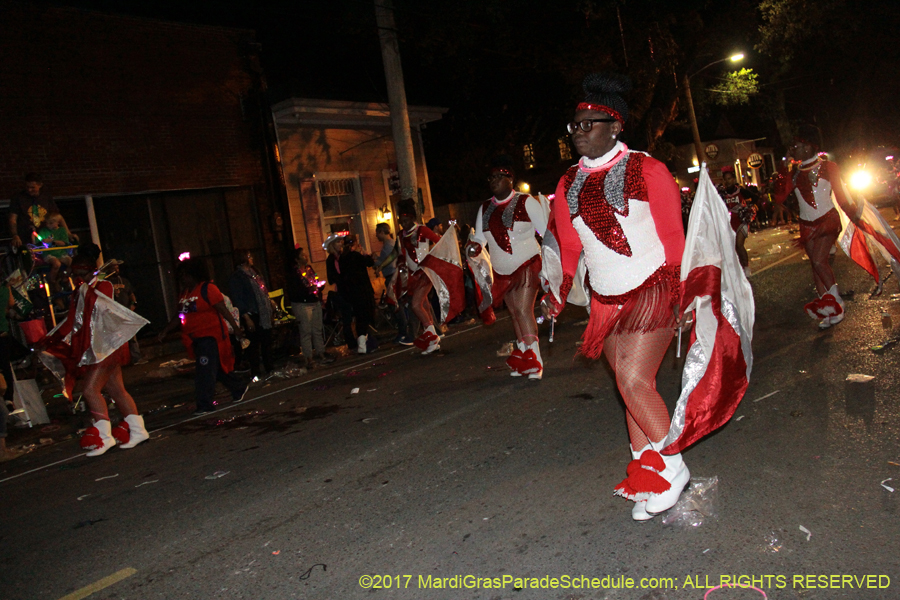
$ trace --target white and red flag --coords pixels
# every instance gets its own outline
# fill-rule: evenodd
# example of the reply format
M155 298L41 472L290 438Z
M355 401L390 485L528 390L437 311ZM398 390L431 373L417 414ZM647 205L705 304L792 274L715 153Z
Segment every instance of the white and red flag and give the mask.
M449 227L447 231L441 238L430 250L427 256L423 258L419 264L419 268L423 270L433 285L438 298L441 311L440 322L445 322L452 319L465 309L465 299L464 278L458 240L455 227Z
M843 227L838 243L847 255L875 279L877 286L874 296L880 294L886 277L882 278L877 265L877 251L890 264L892 272L900 279L900 239L875 208L860 196L856 198L859 218L855 224L842 210L838 210ZM850 197L849 192L845 189L845 196Z
M735 236L731 226L728 212L704 166L701 173L690 217L681 267L683 311L695 311L695 320L682 377L682 390L673 415L669 432L662 444L662 453L668 455L680 452L726 423L734 413L748 387L753 358L751 346L755 312L752 290L738 259L735 249Z

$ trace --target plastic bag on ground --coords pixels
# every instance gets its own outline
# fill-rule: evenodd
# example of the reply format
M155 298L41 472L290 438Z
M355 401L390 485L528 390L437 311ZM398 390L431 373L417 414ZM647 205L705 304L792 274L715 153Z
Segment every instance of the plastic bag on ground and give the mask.
M709 478L695 477L691 479L690 485L682 494L679 500L674 507L667 511L662 520L664 525L677 525L695 527L718 519L718 478L716 476Z

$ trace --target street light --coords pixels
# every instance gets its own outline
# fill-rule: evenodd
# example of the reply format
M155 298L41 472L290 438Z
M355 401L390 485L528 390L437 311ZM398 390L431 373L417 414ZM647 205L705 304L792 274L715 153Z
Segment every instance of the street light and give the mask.
M708 64L691 75L685 74L684 79L685 94L689 110L689 114L697 159L702 164L704 155L692 98L689 79L712 66L725 61L738 62L744 58L744 53L737 53L732 56L714 61Z

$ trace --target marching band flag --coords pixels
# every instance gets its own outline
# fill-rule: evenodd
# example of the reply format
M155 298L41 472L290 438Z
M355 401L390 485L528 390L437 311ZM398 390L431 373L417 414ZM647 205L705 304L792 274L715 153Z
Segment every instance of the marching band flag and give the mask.
M464 279L457 235L455 227L451 226L420 263L419 268L423 269L433 285L438 298L441 311L440 322L445 322L452 319L465 309L465 298Z
M843 227L838 243L847 255L874 278L878 286L873 295L880 294L886 277L881 277L876 261L876 249L890 265L894 274L900 277L900 239L875 208L860 196L857 200L859 218L855 224L842 210L838 210ZM845 187L845 194L850 197Z
M702 170L690 217L681 267L682 291L682 307L685 313L695 310L695 321L682 377L682 390L673 415L669 432L662 445L664 454L678 453L725 424L732 416L747 389L752 368L752 336L755 314L752 290L735 252L735 236L730 224L728 212L704 166Z

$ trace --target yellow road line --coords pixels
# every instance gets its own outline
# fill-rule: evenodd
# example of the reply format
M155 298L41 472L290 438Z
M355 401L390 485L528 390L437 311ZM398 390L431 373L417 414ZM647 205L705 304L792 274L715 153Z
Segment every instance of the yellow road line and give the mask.
M115 584L135 574L137 570L130 567L121 570L61 598L60 600L81 600L91 595Z

